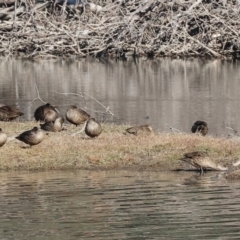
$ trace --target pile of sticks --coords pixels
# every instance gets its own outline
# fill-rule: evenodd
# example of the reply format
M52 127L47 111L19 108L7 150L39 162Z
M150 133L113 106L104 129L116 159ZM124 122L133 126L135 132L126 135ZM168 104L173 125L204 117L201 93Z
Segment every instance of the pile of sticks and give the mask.
M144 56L153 58L162 56L181 57L189 56L227 58L238 57L240 49L240 1L228 0L107 0L97 0L93 2L81 1L75 5L68 5L68 0L64 0L60 5L59 0L36 2L29 0L22 2L16 0L0 0L0 53L9 56L21 56L27 58L75 57L80 58L90 55L96 57L104 57L123 58L131 56L136 57Z

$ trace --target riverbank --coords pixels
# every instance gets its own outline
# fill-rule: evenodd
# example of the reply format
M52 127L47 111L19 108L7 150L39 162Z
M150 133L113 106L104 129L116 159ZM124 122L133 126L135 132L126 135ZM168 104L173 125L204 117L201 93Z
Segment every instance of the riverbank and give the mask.
M239 14L240 4L236 1L172 1L160 1L156 0L140 1L101 1L95 0L91 3L75 5L59 6L58 10L53 8L53 1L38 1L34 4L22 3L14 6L14 1L0 1L0 33L1 37L0 52L6 56L13 56L37 60L61 57L81 58L89 56L118 58L139 57L148 57L152 58L165 57L187 57L191 56L224 58L228 59L239 58L240 44L238 34L240 27Z
M152 135L143 135L137 136L124 134L125 130L128 126L103 124L103 132L98 138L92 139L86 137L83 133L72 136L82 128L69 125L65 125L66 130L58 133L49 133L40 144L29 148L29 146L17 140L13 137L39 124L35 122L1 122L1 127L5 133L9 136L8 142L0 148L1 155L0 166L0 170L48 170L81 169L103 169L107 170L112 169L124 169L147 170L161 171L184 170L194 169L187 164L179 160L185 152L198 151L204 151L215 161L227 166L230 165L240 157L240 138L234 138L230 139L222 138L215 138L211 136L203 137L195 134L175 133L156 133Z

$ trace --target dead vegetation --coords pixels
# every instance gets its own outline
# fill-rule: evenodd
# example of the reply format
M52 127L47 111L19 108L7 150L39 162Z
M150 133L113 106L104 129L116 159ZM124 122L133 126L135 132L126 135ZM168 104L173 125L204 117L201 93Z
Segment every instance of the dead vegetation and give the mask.
M69 125L66 125L67 130L55 133L51 133L39 144L30 148L25 144L14 139L15 135L39 125L35 122L1 122L1 127L9 138L8 142L0 148L1 156L0 165L0 169L9 170L40 170L63 169L125 169L168 171L170 170L191 169L190 165L180 160L185 152L199 151L205 152L212 160L228 167L240 157L240 143L239 138L226 139L224 138L214 138L210 136L204 137L196 134L174 133L159 133L147 135L143 134L138 136L123 134L128 126L111 125L107 124L103 125L103 132L98 138L92 139L80 134L71 136L81 128Z
M232 0L150 0L146 1L140 0L120 0L114 1L108 0L104 1L96 0L94 2L80 1L78 5L67 5L68 1L62 1L62 6L56 1L35 2L28 0L22 1L0 0L0 11L0 52L5 55L10 56L14 55L29 58L49 58L61 56L82 58L89 55L97 57L109 56L115 58L135 57L144 56L150 57L173 56L191 56L227 58L238 57L240 46L239 32L240 26L240 2Z

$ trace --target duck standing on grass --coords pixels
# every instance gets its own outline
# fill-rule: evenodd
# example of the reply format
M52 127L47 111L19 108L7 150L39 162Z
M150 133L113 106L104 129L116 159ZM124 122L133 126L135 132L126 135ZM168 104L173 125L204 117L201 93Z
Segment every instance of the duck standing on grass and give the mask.
M146 125L134 126L127 129L126 130L127 133L136 135L136 136L140 133L150 134L154 133L152 128L151 125L147 124Z
M64 119L63 117L58 117L55 121L47 122L43 124L40 124L41 128L42 129L46 131L57 132L58 132L62 131L63 127Z
M45 133L40 129L37 128L39 127L34 127L33 129L26 131L22 133L18 136L15 138L25 143L30 145L30 147L34 145L36 145L43 141L44 137L45 137Z
M208 129L209 130L206 122L202 121L196 121L193 125L191 129L192 133L199 133L203 136L204 136L208 133Z
M48 103L47 104L40 106L35 110L34 115L35 120L38 121L46 122L55 121L58 117L59 114L58 113L55 108Z
M87 135L92 138L99 136L101 134L102 130L101 124L93 118L89 118L87 121L85 129L86 136Z
M73 105L69 107L66 114L66 119L71 123L77 126L84 123L86 121L90 118L90 115L81 109L79 109L75 106Z
M7 141L7 134L2 131L2 128L0 128L0 147L2 147Z
M206 170L224 171L227 171L228 169L228 168L215 163L215 162L208 157L207 157L205 153L195 151L197 152L192 152L184 154L184 157L179 160L181 160L186 162L190 164L197 169L201 171L201 174L203 174L203 171Z
M16 119L18 117L23 115L23 114L19 109L14 106L5 106L5 105L0 107L0 121L10 121Z

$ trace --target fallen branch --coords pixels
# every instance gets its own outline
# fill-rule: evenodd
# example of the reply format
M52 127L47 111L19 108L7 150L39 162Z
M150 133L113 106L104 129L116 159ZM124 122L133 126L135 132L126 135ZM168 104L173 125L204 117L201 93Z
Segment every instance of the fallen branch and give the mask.
M36 100L40 100L42 103L46 104L46 102L42 100L42 98L40 96L38 88L36 82L35 84L35 88L37 92L37 97L33 99L31 103L32 103Z
M113 116L114 119L115 117L115 116L109 109L109 107L104 106L104 105L93 97L88 94L84 92L79 93L81 94L73 93L65 93L57 92L50 90L53 92L57 94L66 95L70 95L79 96L84 99L85 104L85 108L98 113L111 114L109 115ZM86 100L84 96L85 95L89 97L99 104L101 106L107 111L105 112L101 112L93 110L91 110L92 109L86 107Z
M175 128L174 128L168 124L165 125L169 126L170 130L172 130L175 134L175 132L182 133L181 131Z
M87 122L86 120L81 130L77 132L72 134L71 136L75 136L80 133L82 133L85 129Z
M46 104L46 102L42 100L42 98L40 96L38 88L36 83L35 82L35 86L37 93L37 98L34 98L31 103L32 103L36 100L40 100L42 103ZM54 107L57 112L60 113L58 109L55 107Z

